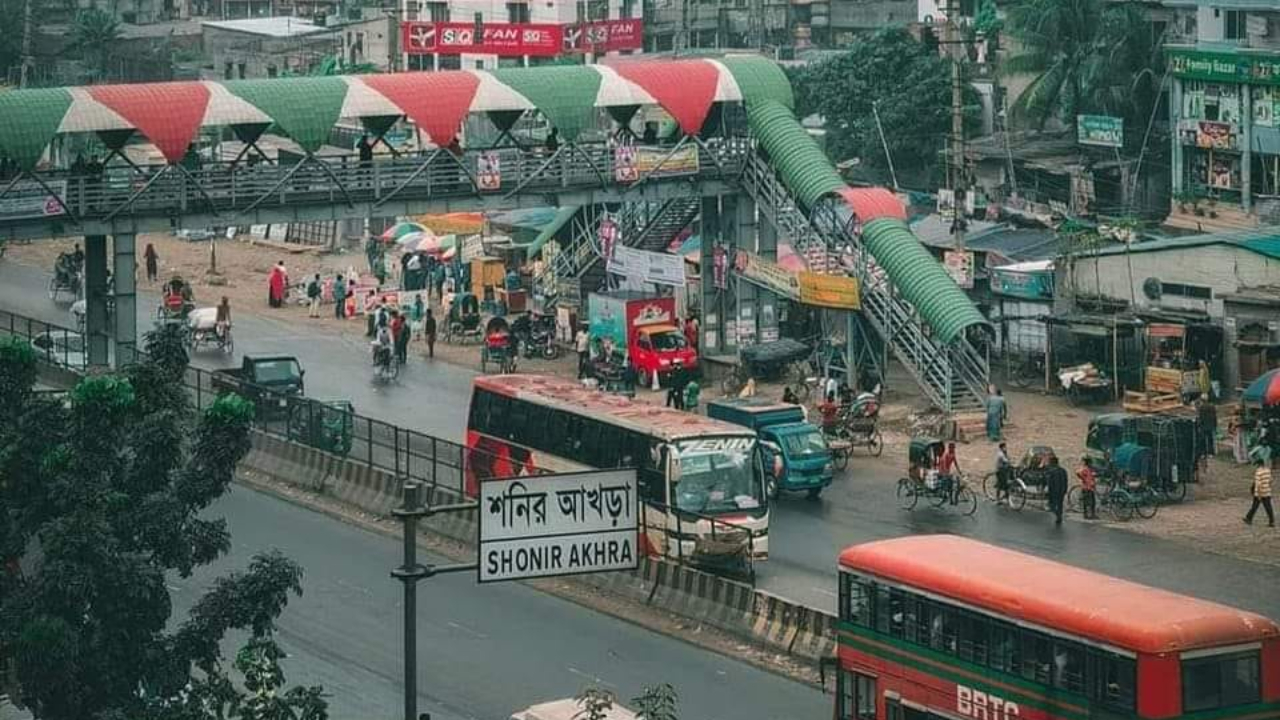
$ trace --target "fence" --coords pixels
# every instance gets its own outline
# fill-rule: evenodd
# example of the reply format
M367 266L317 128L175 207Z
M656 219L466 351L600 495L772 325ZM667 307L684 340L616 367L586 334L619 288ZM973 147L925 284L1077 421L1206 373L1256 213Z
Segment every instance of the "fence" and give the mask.
M407 481L465 496L467 471L472 462L491 468L496 460L509 467L509 459L354 413L348 404L325 402L245 382L189 365L184 373L184 384L197 410L208 409L219 396L234 391L255 401L254 428L264 433L325 452ZM660 523L650 524L642 518L642 533L664 536L667 559L716 573L747 578L754 584L757 532L722 520L653 502L645 504L662 513ZM0 310L0 332L26 339L37 347L44 362L80 375L88 371L83 336L77 331ZM527 466L511 468L515 474L546 474L545 470ZM705 522L710 531L702 534L696 526Z

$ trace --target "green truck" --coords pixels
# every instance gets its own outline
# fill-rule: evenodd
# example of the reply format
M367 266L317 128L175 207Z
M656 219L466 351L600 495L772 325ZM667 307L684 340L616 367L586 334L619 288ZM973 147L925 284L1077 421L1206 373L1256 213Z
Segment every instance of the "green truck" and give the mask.
M752 398L742 399L735 398L713 401L707 404L707 415L712 418L751 428L756 432L765 455L769 495L775 497L782 492L806 492L811 499L817 499L823 490L833 482L834 470L832 452L819 428L807 422L800 406Z

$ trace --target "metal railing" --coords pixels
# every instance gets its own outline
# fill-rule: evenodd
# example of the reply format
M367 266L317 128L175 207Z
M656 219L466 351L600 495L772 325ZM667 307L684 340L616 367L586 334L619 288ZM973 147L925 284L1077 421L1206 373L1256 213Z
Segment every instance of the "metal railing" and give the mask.
M59 210L71 220L110 220L116 217L141 216L178 217L199 212L231 217L263 208L371 203L376 206L395 201L551 192L569 188L616 187L615 152L606 144L566 144L553 153L545 148L513 147L463 151L456 155L446 150L431 150L392 157L381 157L363 164L352 156L306 158L295 164L208 163L196 168L168 165L128 167L114 165L105 172L88 175L62 170L38 171L19 180L0 182L0 199L17 187L31 192L27 184L43 183L61 202ZM729 179L737 177L744 156L745 138L726 138L699 144L699 179ZM663 180L661 172L655 172L653 180ZM0 212L0 226L7 221Z
M640 530L642 537L647 537L652 533L662 535L666 550L658 550L663 556L680 564L722 575L735 576L755 585L756 576L755 563L757 543L762 533L709 516L650 501L643 501L644 505L663 512L663 524L650 526L645 512L640 512ZM699 523L706 523L710 529L709 534L699 535L696 530ZM692 552L686 552L685 544L692 544Z

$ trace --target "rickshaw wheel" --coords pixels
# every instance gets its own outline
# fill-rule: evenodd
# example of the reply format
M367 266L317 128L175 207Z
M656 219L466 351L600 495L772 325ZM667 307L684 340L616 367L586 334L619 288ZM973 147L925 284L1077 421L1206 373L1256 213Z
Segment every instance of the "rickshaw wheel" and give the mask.
M934 507L941 507L950 500L950 489L944 490L941 485L941 481L939 479L939 486L937 490L930 491L926 491L927 495L927 501ZM952 483L958 481L953 478Z
M1152 491L1148 490L1141 493L1134 498L1134 508L1137 515L1143 519L1150 519L1154 518L1158 511L1158 505Z
M1115 488L1109 495L1108 502L1110 511L1113 517L1117 520L1123 522L1130 520L1133 516L1134 512L1134 502L1132 497L1128 491L1120 488Z
M1070 488L1065 500L1065 508L1068 512L1077 513L1082 512L1082 486L1076 485Z
M982 485L982 490L985 497L992 502L998 501L999 497L997 485L998 481L996 472L990 472L984 475Z
M1018 484L1009 488L1008 501L1010 508L1017 510L1021 510L1025 507L1027 500L1026 490Z
M957 492L957 506L964 516L971 516L976 512L978 504L976 494L966 486L962 485Z
M881 456L883 449L883 438L880 431L876 430L871 436L868 447L873 457L877 457Z
M914 509L918 501L918 494L914 485L914 481L908 478L901 478L898 482L897 492L897 496L901 509L910 510Z
M1176 481L1170 480L1164 484L1164 495L1170 500L1174 502L1181 502L1186 499L1188 492L1187 483L1180 480Z

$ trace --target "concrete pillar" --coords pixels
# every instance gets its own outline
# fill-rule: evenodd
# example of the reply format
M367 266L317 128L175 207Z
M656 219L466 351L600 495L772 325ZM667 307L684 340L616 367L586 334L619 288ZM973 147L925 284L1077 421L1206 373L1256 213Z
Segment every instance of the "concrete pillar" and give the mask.
M724 311L722 304L722 294L715 284L714 258L716 245L720 238L720 205L718 197L703 197L701 213L701 234L700 263L702 299L701 305L702 311L701 325L702 336L699 340L699 353L706 355L725 355L723 331Z
M1172 131L1171 165L1172 179L1172 193L1175 199L1184 191L1184 173L1183 169L1184 157L1184 152L1178 124L1181 118L1183 100L1182 95L1183 86L1180 79L1174 77L1170 97L1170 120Z
M109 364L109 346L106 283L107 266L106 257L106 236L102 235L85 236L85 283L86 317L85 330L88 354L87 363L93 366L104 366Z
M135 361L137 345L136 274L135 244L136 236L130 233L114 235L113 242L114 268L113 272L115 313L114 317L115 367L122 367Z
M1246 213L1251 212L1252 206L1251 176L1252 164L1253 129L1252 116L1253 112L1252 97L1252 87L1246 83L1243 87L1242 128L1241 141L1243 145L1241 164L1241 204Z

